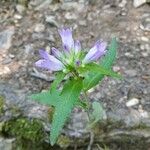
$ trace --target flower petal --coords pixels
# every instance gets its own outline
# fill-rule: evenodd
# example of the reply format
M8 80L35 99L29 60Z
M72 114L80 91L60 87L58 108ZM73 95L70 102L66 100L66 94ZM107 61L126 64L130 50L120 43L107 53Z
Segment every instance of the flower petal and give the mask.
M66 28L59 30L59 33L62 39L63 47L66 47L65 50L70 51L74 46L74 41L72 36L72 32L70 28L68 28L64 29Z
M40 50L39 53L40 51L40 56L45 59L41 59L35 63L36 66L42 68L47 69L53 71L58 71L63 69L64 67L63 63L53 56L48 54L46 51Z
M52 47L51 51L53 55L57 58L61 58L62 55L60 51L54 47Z
M106 51L107 43L106 42L98 41L97 41L94 46L95 47L92 47L85 57L82 62L84 63L88 63L92 61L96 61L98 59L103 55L107 52Z
M75 41L74 48L75 54L76 54L81 51L81 45L80 41L76 40L78 41Z
M41 58L45 59L49 59L49 55L48 52L42 49L40 49L39 52Z

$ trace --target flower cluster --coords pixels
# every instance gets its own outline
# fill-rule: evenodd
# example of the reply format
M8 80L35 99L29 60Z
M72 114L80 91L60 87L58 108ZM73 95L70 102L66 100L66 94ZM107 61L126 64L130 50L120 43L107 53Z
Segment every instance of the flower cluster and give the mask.
M61 37L63 46L63 51L61 52L57 49L53 47L51 50L51 55L47 52L43 50L39 50L39 52L41 59L39 60L35 63L37 67L43 68L46 69L53 71L58 71L67 69L70 67L74 68L82 65L87 64L91 62L96 61L102 56L106 53L106 51L107 43L99 40L95 44L89 51L87 54L82 50L80 42L81 41L76 40L75 42L72 35L72 30L69 28L65 28L67 29L63 29L59 30L59 33Z

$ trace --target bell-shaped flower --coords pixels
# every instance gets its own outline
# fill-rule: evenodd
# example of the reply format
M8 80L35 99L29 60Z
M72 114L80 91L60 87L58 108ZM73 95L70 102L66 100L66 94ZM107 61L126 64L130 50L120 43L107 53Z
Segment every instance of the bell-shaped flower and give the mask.
M89 63L93 61L97 61L100 57L106 53L106 51L107 43L105 42L99 41L98 40L95 44L89 51L86 55L82 62L84 63L82 64L86 64Z
M72 36L72 32L70 28L68 28L64 29L66 28L59 30L59 33L61 37L63 45L63 47L66 52L70 52L72 48L73 50L74 47L74 41Z
M57 71L64 70L69 68L73 68L75 69L83 64L91 63L93 61L97 61L100 57L106 53L106 46L107 46L106 42L98 41L95 44L89 51L86 55L83 53L85 52L81 51L81 45L79 41L77 40L74 42L71 29L67 28L65 29L63 29L59 30L59 33L62 39L63 46L64 50L64 52L61 52L57 49L53 47L51 51L52 53L51 55L46 52L47 51L41 50L39 51L41 58L41 59L36 62L36 66L42 68L47 69L53 71ZM85 56L84 58L84 54Z
M35 64L36 66L42 68L47 69L53 71L59 71L64 69L65 68L63 64L63 63L53 56L49 54L45 51L43 50L39 50L39 53L42 59L38 60Z

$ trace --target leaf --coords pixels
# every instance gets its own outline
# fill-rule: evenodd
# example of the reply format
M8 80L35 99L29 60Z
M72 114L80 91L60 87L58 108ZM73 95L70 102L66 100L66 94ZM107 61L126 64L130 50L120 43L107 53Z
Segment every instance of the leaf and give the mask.
M113 38L109 47L108 50L107 54L103 58L100 62L101 66L103 66L103 68L108 69L110 69L111 68L116 57L116 55L117 43L115 38ZM95 86L104 78L104 75L100 73L95 73L96 72L92 73L89 73L87 74L83 83L83 87L85 91L86 91Z
M50 137L51 145L54 145L60 133L60 132L64 125L73 108L74 108L78 100L78 98L80 94L82 87L82 80L80 79L77 80L73 79L71 80L65 84L61 94L59 95L59 99L57 104L55 108L55 111L53 116L51 128L51 132Z
M59 92L55 93L57 92L50 93L50 91L44 91L46 92L42 92L37 94L32 94L30 97L30 98L39 102L46 105L52 106L56 106L58 99L60 93Z
M76 105L82 107L80 108L87 109L88 108L88 104L86 102L82 101L79 99L78 100L76 103Z
M51 92L55 90L60 82L64 79L65 75L66 74L62 72L58 72L60 73L57 73L56 78L51 85L50 90Z
M110 70L106 69L100 65L99 65L95 63L91 63L89 64L88 64L84 67L80 68L80 71L85 72L83 73L87 72L100 73L100 74L114 77L120 78L120 75L113 71L109 69Z
M97 102L93 102L92 105L93 112L92 113L90 116L91 121L92 121L90 125L88 126L91 128L98 122L103 119L104 116L106 115L104 110L101 104L102 103Z
M59 98L58 98L60 94L61 93L56 90L56 89L59 83L64 79L65 75L63 72L59 72L56 76L56 78L51 85L50 91L40 92L42 93L32 94L30 97L30 98L39 102L43 104L44 104L52 106L56 106L56 104Z

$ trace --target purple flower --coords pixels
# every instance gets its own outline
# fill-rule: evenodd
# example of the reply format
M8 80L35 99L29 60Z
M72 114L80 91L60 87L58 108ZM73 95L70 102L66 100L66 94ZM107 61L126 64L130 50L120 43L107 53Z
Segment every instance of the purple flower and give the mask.
M43 50L39 50L39 53L42 59L38 60L35 64L36 66L42 68L47 69L52 71L56 71L63 70L65 68L63 64L63 63L53 56L48 54L47 52Z
M100 57L106 53L106 49L107 43L105 42L99 41L98 40L95 44L86 55L82 62L85 63L83 64L89 63L93 61L97 61Z
M59 33L61 37L63 45L65 51L70 52L72 48L73 50L74 46L74 41L72 36L72 32L71 29L67 28L65 29L63 29L59 30Z
M81 46L80 41L77 40L76 42L75 40L74 49L75 54L78 54L81 50Z
M52 55L48 54L46 51L42 50L39 51L41 58L40 60L39 60L35 63L37 67L43 68L46 69L53 71L59 71L65 69L77 67L83 64L85 64L89 63L93 61L97 61L100 57L106 53L106 46L107 46L106 42L98 41L95 44L85 56L83 59L82 55L83 51L81 51L81 45L79 41L77 40L74 42L71 29L67 28L65 29L63 29L59 30L59 33L62 39L63 46L64 50L65 51L61 53L59 50L53 47L52 48L51 53L52 51Z

